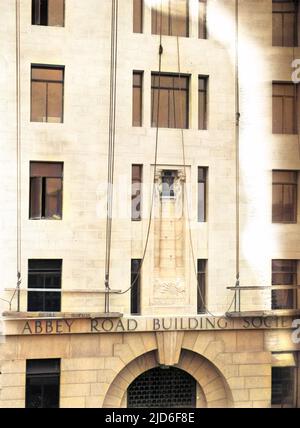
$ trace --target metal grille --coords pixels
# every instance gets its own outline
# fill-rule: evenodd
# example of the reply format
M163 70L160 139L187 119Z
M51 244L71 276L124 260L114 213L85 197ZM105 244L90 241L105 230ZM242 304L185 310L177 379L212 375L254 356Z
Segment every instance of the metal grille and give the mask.
M128 408L196 408L196 382L194 378L187 373L177 368L156 368L148 371L140 376L132 383L128 389L128 395L127 399L128 403Z

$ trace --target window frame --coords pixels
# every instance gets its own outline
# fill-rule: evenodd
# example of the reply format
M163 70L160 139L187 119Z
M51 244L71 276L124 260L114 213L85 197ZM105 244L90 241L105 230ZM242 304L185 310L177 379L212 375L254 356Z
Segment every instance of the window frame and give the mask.
M281 285L289 285L293 286L298 284L298 276L299 260L295 259L272 259L272 265L271 263L272 269L272 286ZM290 289L272 289L271 293L272 297L272 310L293 310L298 307L297 296L297 289ZM281 307L277 307L273 304L275 295L278 291L282 292L286 291L292 293L292 307L290 308ZM277 280L275 280L274 275L283 275L285 274L289 275L294 278L291 284L283 284L277 283ZM275 262L290 262L293 267L290 271L282 270L278 270L274 269ZM282 269L284 269L284 265L282 265Z
M141 314L141 295L142 277L141 279L142 273L142 259L131 259L131 274L130 279L131 277L130 309L130 313L131 315L140 316ZM138 267L137 271L134 271L133 267L135 262L137 262ZM138 278L136 281L136 277ZM136 306L136 311L135 309Z
M136 34L143 34L144 26L144 0L132 0L133 12L133 33ZM135 22L136 4L138 1L139 3L140 12L139 21L139 31L135 30Z
M272 223L275 224L297 224L298 222L298 206L299 176L299 171L297 170L281 170L275 169L277 170L272 170ZM284 186L293 186L294 200L294 207L293 220L284 220L284 213L281 217L281 221L277 220L278 221L274 220L274 186L282 186L282 193L284 190ZM290 172L295 173L295 177L296 177L295 181L290 183L281 181L274 181L274 173L276 172ZM281 208L282 214L283 212L284 203L283 205L283 199L282 197L281 206Z
M64 180L64 162L46 161L30 161L29 168L29 220L39 221L43 220L50 221L48 220L57 221L63 221L63 196L64 186L63 188ZM50 179L61 179L61 213L60 218L55 219L55 218L46 216L46 207L47 203L46 198L47 200L46 188L43 183L46 183L47 178ZM32 164L60 164L62 168L61 177L55 177L33 176L31 174L31 168ZM32 217L31 209L32 203L32 179L37 178L41 179L41 183L42 183L40 191L40 196L41 200L40 201L41 207L40 211L41 217ZM42 215L44 210L45 216Z
M167 17L168 25L168 33L166 32L160 31L159 28L161 9L159 11L158 7L152 6L151 9L151 34L154 35L160 35L160 32L163 36L176 37L182 37L189 38L190 36L190 15L191 17L189 0L185 0L186 2L186 33L185 35L177 34L173 34L172 27L172 21L174 17L172 18L171 4L172 0L167 0L168 2L168 13ZM154 24L154 19L155 19L155 23ZM155 18L154 17L155 14Z
M271 382L272 380L271 389L271 408L297 408L298 393L299 385L298 379L299 381L299 353L295 352L275 352L271 354L273 358L276 355L289 354L291 357L291 362L275 363L272 364L272 373ZM292 375L293 379L292 378L293 385L292 404L286 405L273 402L274 397L274 393L273 389L274 385L273 378L274 380L274 370L289 369L292 371Z
M151 72L151 128L172 129L190 129L190 82L191 76L190 74L180 73L156 72ZM174 92L175 96L175 91L180 93L184 92L186 95L186 99L185 106L186 110L185 114L180 117L186 125L185 127L180 127L176 126L172 127L168 126L161 126L156 123L157 118L154 114L155 100L157 98L157 106L158 104L158 93L161 97L161 91L168 91L168 123L170 123L170 92ZM173 87L164 87L161 83L161 78L168 77L173 79ZM175 88L174 85L175 79L186 79L186 88ZM157 77L159 80L160 84L154 86L154 79ZM175 108L174 111L174 125L176 125L176 119ZM155 98L155 91L158 91L157 95Z
M291 82L279 81L272 81L272 135L297 135L299 127L298 121L299 101L299 85ZM282 120L282 132L275 132L274 127L274 107L273 103L275 98L279 98L282 100L289 99L293 99L293 104L294 114L292 119L293 121L293 133L285 132L286 125L285 121L285 117L284 102L283 105L281 118ZM274 95L274 86L286 86L288 85L294 89L294 96L286 95Z
M53 407L50 408L60 408L60 391L61 369L61 359L27 359L26 362L26 368L25 399L25 408L46 408L45 403L45 397L44 384L45 380L54 379L58 394L57 401ZM30 389L29 381L32 379L40 379L41 381L40 387L42 391L41 392L41 402L42 406L35 407L33 406L29 406L29 387ZM30 374L30 362L33 366L33 362L46 362L50 363L51 360L53 367L53 371L44 372L38 373L34 373L34 369L31 368L32 372ZM54 367L56 363L57 367Z
M41 0L32 0L31 3L31 25L33 26L50 27L59 28L63 28L65 27L66 15L66 2L65 0L61 0L63 1L63 24L61 25L49 25L49 17L48 13L49 7L49 0L47 0L47 24L35 23L34 20L34 3L37 2L41 3Z
M39 64L31 64L30 97L31 101L30 116L30 122L33 123L56 124L56 125L64 123L64 107L65 95L64 97L65 89L65 66L59 65ZM54 83L62 85L62 89L61 112L61 120L58 122L54 122L48 121L48 87L49 83ZM45 102L46 106L46 121L39 121L33 120L32 114L33 100L33 82L42 83L46 83L46 98ZM33 79L32 74L34 69L38 69L49 70L49 69L58 70L62 71L63 76L63 80L53 80Z
M208 95L209 87L209 76L205 75L198 75L198 130L202 131L203 130L208 130L208 101L209 93ZM203 122L204 124L203 129L200 125L200 94L203 93L204 95L204 107L205 109ZM204 84L204 90L200 89L200 80L203 80Z
M199 0L198 3L198 39L201 40L207 40L208 38L207 19L207 0ZM204 4L204 11L203 30L203 36L202 38L201 31L201 24L200 19L201 21L200 11L201 13L200 3Z
M208 167L198 166L197 171L197 222L200 223L207 223L208 219L208 211L207 207L208 197L208 177L209 169ZM202 184L200 183L204 184L204 197L203 206L204 216L202 221L200 218L200 213L199 206L200 208L199 191L199 184ZM202 179L199 178L199 173L201 169L204 171L204 178Z
M27 312L61 312L62 300L62 269L63 259L28 259L28 285L27 308ZM42 288L47 289L52 288L45 285L46 277L51 275L59 277L59 286L52 289L55 291L33 291L37 288L42 289ZM47 303L46 299L50 297L53 293L58 295L59 304L58 302L59 309L55 310L46 308ZM40 309L34 310L30 308L30 304L33 305L33 302L31 302L32 297L39 294L42 296L42 308ZM30 283L33 276L39 276L42 280L43 284L38 287L32 287ZM48 268L36 267L30 267L31 262L33 265L33 262L50 262ZM59 267L50 267L51 262L55 263L56 262ZM56 291L56 289L60 289L60 291Z
M142 221L142 210L143 184L143 164L132 164L131 167L131 221L135 222L139 222ZM137 183L139 183L140 197L140 206L139 215L136 219L134 216L134 212L133 208L134 200L136 197L135 193L134 195L134 190L133 186ZM133 170L135 167L139 168L140 176L140 181L134 181L134 177ZM138 213L138 212L139 211L135 212Z
M197 259L197 314L202 314L206 313L207 297L207 272L208 260L206 259ZM201 299L199 287L200 287L202 295L202 299Z
M272 3L272 46L277 47L298 47L299 45L299 33L298 29L299 13L299 6L298 1L292 0L285 1L279 0L273 0ZM294 35L294 41L292 46L284 44L284 16L287 15L291 15L292 13L295 17L295 22L293 31ZM278 14L282 15L281 18L282 39L280 45L274 44L274 15L280 15ZM284 4L293 3L295 7L293 11L275 11L274 9L274 5L277 4L281 4L279 3Z
M138 70L134 70L132 74L132 126L135 128L143 127L143 98L144 78L144 71ZM135 109L134 98L134 89L139 89L140 91L140 106L139 104L140 112L140 119L139 124L135 124L134 121L134 113ZM134 78L135 76L139 76L140 80L140 85L136 85L134 82Z

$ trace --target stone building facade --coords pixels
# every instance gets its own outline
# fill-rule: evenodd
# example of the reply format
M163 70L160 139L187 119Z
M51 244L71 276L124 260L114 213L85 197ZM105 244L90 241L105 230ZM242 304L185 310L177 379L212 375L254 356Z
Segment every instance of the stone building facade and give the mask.
M177 2L168 19L175 25L155 35L153 1L101 0L49 0L45 2L26 0L0 0L0 132L1 232L0 247L2 324L0 330L0 407L36 407L47 406L74 407L130 407L151 405L144 388L151 382L161 387L163 378L174 384L173 396L159 396L152 390L152 406L163 403L175 407L299 407L300 357L298 289L299 239L299 172L300 168L297 97L290 93L294 59L300 58L296 29L293 42L285 31L286 14L298 22L298 2L273 2L269 0L190 0L183 30L182 23L182 0ZM112 5L118 5L115 132L115 171L110 268L109 311L105 311L107 167L109 153L111 92L110 81ZM132 172L135 165L142 166L140 217L132 221ZM43 269L43 278L50 276L44 261L58 261L54 277L60 275L61 283L43 282L44 291L32 285L32 277ZM134 125L132 112L137 106L133 83L134 73L142 76L139 95L140 126ZM289 186L279 215L274 191ZM179 81L179 92L163 87L163 77ZM296 178L290 183L288 176L274 183L275 173L284 171ZM163 98L156 119L153 113L156 96ZM140 276L132 271L133 261L142 261ZM167 108L169 126L157 126ZM41 165L49 167L47 177L34 173ZM175 103L164 104L163 90L168 91ZM59 310L51 310L58 302L51 290L59 287ZM171 191L166 197L163 184L171 182ZM39 203L34 198L35 186L40 186ZM142 3L142 21L136 19ZM281 30L281 43L275 38ZM155 6L164 8L165 0ZM54 173L52 165L61 165ZM61 100L62 110L55 102Z

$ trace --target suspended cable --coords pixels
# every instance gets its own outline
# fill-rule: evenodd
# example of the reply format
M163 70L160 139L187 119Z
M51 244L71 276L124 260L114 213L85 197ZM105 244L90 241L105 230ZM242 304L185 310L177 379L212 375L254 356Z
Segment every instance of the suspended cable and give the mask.
M236 0L235 11L235 102L236 122L235 131L236 165L236 288L240 287L240 96L239 67L239 0ZM240 312L240 290L235 290L235 312L238 308Z
M115 157L116 118L116 98L117 94L116 90L117 82L117 62L118 40L118 0L112 0L111 21L111 51L110 74L110 97L109 120L109 133L108 156L107 202L106 234L105 272L105 313L109 313L110 307L110 270L111 252L112 230L113 200L114 175Z
M160 26L159 49L159 53L158 82L158 101L156 119L156 128L155 143L154 166L151 197L151 203L146 238L142 257L139 269L134 279L129 288L119 294L123 295L130 291L134 286L139 278L141 274L147 251L150 235L153 214L155 191L156 184L155 180L157 169L158 152L159 134L159 125L160 103L161 80L162 60L163 49L162 44L162 0L161 0L160 13ZM153 123L154 105L154 92L153 90L152 103L152 109L153 107L152 116L152 121Z

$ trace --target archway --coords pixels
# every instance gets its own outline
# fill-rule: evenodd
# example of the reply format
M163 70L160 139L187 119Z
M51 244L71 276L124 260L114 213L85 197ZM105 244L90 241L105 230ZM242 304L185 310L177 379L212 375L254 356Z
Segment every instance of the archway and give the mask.
M195 379L188 373L176 367L156 367L145 372L135 379L128 388L127 395L127 408L196 408L196 398L197 384Z
M201 408L208 407L216 408L217 407L231 407L233 403L232 395L228 384L225 378L213 363L204 357L191 351L186 350L182 350L179 362L174 367L190 375L195 380L197 387L197 397L196 406ZM128 390L135 380L145 373L154 368L160 367L157 357L156 351L151 351L140 356L133 360L124 367L115 378L108 390L103 403L103 408L122 408L127 407L127 396Z

